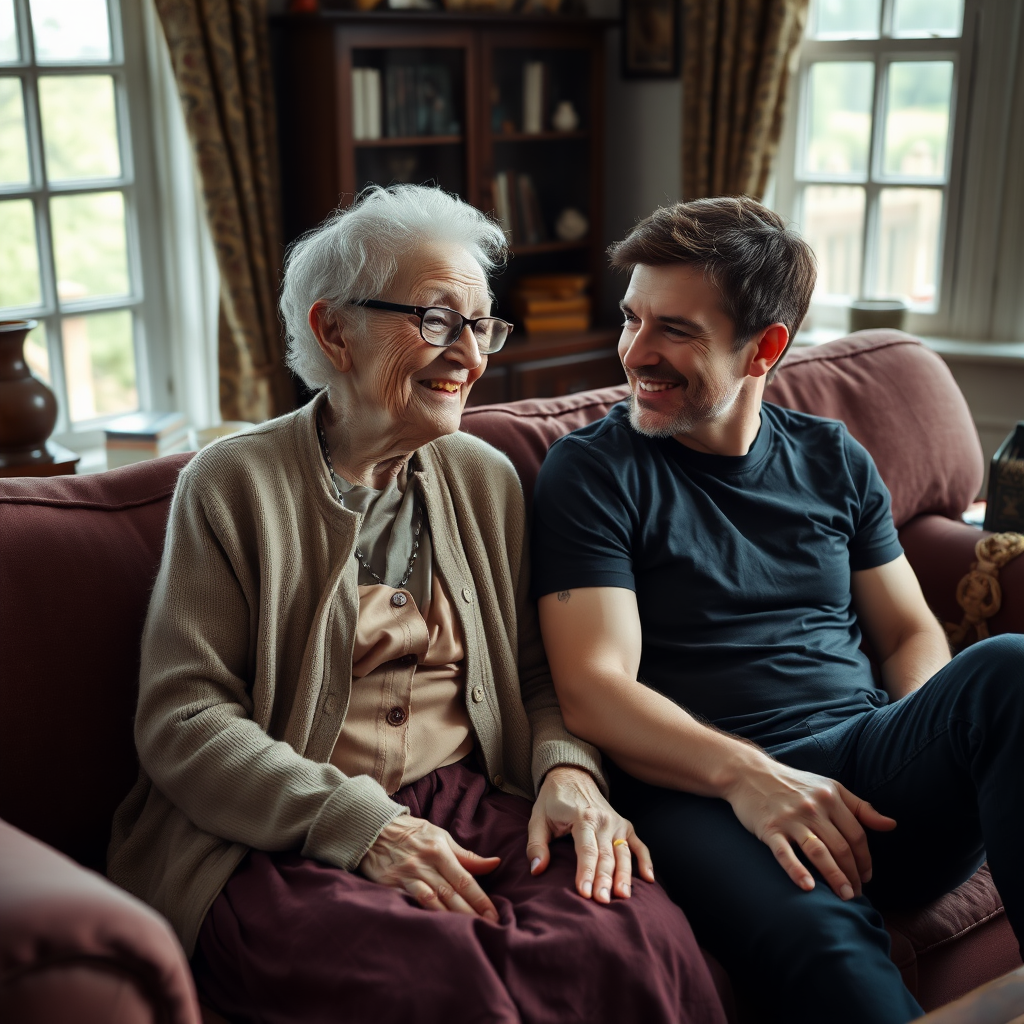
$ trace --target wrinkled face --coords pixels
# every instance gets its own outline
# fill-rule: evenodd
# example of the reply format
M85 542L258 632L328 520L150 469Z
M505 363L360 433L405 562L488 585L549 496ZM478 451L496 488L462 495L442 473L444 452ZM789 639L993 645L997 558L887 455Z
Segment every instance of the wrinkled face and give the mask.
M471 386L486 369L486 356L482 356L468 327L450 348L437 348L426 343L419 334L419 319L416 315L365 309L366 332L347 332L353 364L348 375L362 411L382 437L403 439L412 449L458 429ZM407 305L449 307L472 319L490 314L490 298L484 273L474 258L459 245L424 245L401 258L398 275L381 299Z
M633 428L649 437L684 436L711 422L724 420L732 409L745 378L743 352L734 352L734 324L721 308L718 292L699 269L680 264L656 267L636 266L621 305L624 321L617 349L631 386L630 415Z

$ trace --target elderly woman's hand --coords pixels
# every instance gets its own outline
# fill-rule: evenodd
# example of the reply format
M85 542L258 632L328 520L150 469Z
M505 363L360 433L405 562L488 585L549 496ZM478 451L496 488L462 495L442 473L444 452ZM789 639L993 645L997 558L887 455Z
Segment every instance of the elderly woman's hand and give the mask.
M493 904L474 879L473 875L488 874L500 864L500 857L486 858L463 848L443 829L422 818L402 816L388 824L360 862L359 869L367 878L387 886L405 890L427 909L477 915L497 923L499 916Z
M551 840L572 833L577 853L576 888L582 896L606 903L610 902L612 894L628 899L631 893L632 854L636 855L640 876L651 883L655 880L649 849L636 835L630 822L617 813L605 799L591 775L579 768L557 767L548 772L536 800L529 825L527 854L531 861L531 872L535 875L545 871L550 859L549 844Z

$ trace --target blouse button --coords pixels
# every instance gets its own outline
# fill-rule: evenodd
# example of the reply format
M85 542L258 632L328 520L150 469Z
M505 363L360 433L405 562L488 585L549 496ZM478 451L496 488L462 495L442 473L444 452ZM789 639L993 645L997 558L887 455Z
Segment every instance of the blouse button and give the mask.
M405 606L408 601L408 597L403 592L396 592L391 598L391 603L393 607L400 608Z
M479 703L483 701L484 697L484 691L482 686L477 685L473 687L471 694L472 698L475 703Z
M398 727L404 724L407 718L407 714L403 708L399 706L395 706L391 708L386 717L388 724L395 727Z
M465 586L462 590L462 597L466 603L472 603L473 595L471 589Z
M493 783L495 787L501 787L504 781L503 777L500 773L495 775L493 779Z
M409 665L415 663L417 660L417 655L411 653L397 658L396 662L401 665Z

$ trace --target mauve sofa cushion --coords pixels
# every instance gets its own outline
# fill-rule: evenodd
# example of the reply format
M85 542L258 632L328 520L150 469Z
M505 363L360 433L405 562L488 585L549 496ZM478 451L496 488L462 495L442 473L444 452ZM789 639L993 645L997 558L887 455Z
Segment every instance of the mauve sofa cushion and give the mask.
M792 350L764 395L767 400L786 407L842 420L872 455L893 497L893 517L898 527L924 512L955 518L975 499L981 485L984 467L980 443L966 402L944 362L918 341L899 331L865 331L818 347ZM548 447L554 439L605 415L609 408L628 394L627 385L552 399L526 400L502 406L480 406L465 410L462 429L481 437L508 454L520 474L528 501L532 500L533 484Z
M138 775L132 725L137 693L140 634L162 550L169 501L179 472L190 456L182 454L91 476L0 479L0 710L0 817L98 870L103 870L112 814Z
M13 1021L27 1019L53 1022L96 1019L97 1004L110 1008L109 1022L159 1021L168 1024L199 1024L199 1010L186 958L168 922L155 911L95 873L86 870L30 836L0 820L0 1017ZM67 1002L73 999L84 1000L76 1015Z

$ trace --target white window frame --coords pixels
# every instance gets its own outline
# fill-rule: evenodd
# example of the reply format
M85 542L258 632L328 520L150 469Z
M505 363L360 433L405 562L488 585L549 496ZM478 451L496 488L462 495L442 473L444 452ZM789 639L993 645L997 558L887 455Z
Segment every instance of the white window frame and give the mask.
M107 0L111 43L111 60L36 65L28 0L15 0L20 56L18 63L0 65L0 76L22 78L31 185L24 187L0 187L0 199L28 198L33 202L40 269L41 301L36 305L4 309L4 318L31 318L45 324L51 386L58 398L58 418L53 439L83 455L78 472L105 468L102 426L119 413L73 423L69 420L61 325L64 316L126 309L132 313L137 395L140 410L183 410L197 429L220 422L217 388L217 328L219 280L215 253L198 199L193 160L167 52L153 0ZM113 76L122 172L120 178L52 185L45 180L37 83L41 74L109 73ZM129 289L128 295L60 301L57 296L49 207L50 196L116 190L124 196Z
M939 245L938 302L933 311L911 311L906 330L922 336L985 340L1024 340L1024 299L1009 282L1024 275L1024 245L1019 244L1024 230L1024 190L1020 180L1021 125L1024 121L1024 4L993 0L965 0L962 35L958 38L903 39L885 36L892 19L893 0L883 0L883 35L880 39L804 40L780 146L772 206L799 225L798 195L802 185L830 178L797 174L797 143L803 136L810 65L822 59L873 59L876 63L871 147L864 242L864 275L871 273L877 224L871 201L881 186L904 186L905 178L877 179L884 114L883 76L878 73L878 63L898 60L953 59L954 73L945 191ZM813 331L833 332L846 329L846 301L820 296L813 301L807 325ZM935 182L907 182L908 186L935 187Z

